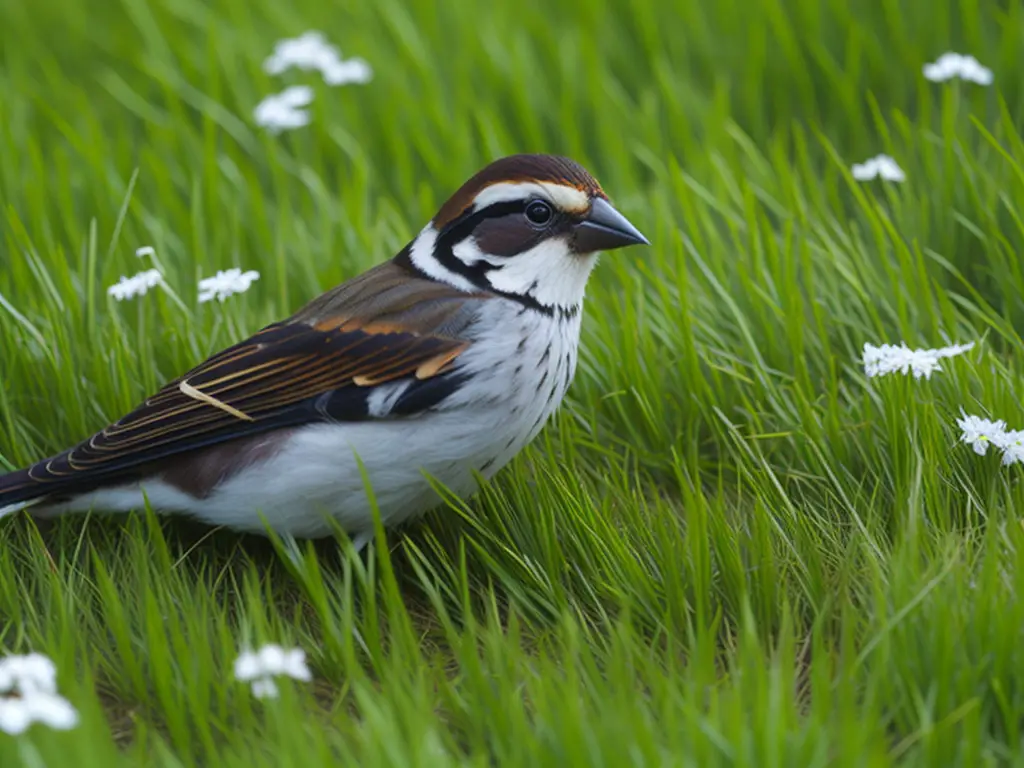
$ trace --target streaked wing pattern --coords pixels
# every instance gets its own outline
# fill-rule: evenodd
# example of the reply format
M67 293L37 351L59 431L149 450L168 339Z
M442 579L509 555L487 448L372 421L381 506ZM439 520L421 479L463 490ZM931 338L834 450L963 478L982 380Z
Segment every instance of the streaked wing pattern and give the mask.
M28 468L20 478L26 489L44 484L62 488L104 479L163 457L268 430L322 420L355 420L366 417L366 396L375 385L407 377L417 382L444 374L454 359L470 345L461 339L410 332L386 323L357 324L342 322L332 324L329 319L312 327L304 323L272 324L245 341L219 353L185 375L174 380L125 417L70 450ZM17 492L19 483L1 483L3 492Z

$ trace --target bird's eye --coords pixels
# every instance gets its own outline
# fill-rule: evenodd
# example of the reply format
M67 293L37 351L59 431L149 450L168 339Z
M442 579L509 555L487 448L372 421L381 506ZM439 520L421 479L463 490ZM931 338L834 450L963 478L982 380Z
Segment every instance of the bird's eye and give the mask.
M527 206L525 210L525 214L528 221L533 225L538 227L542 227L546 225L552 220L554 213L551 205L542 200L532 200Z

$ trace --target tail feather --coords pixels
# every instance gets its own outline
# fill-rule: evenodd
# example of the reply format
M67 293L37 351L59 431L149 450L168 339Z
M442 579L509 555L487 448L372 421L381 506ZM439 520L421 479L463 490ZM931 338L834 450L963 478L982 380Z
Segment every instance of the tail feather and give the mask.
M47 487L33 481L27 468L0 476L0 518L6 517L26 508L41 503L55 488L51 485Z
M14 514L27 508L34 506L42 501L42 498L38 498L27 501L14 503L0 508L0 519Z
M0 476L0 519L27 508L42 505L59 504L74 496L92 491L123 479L127 476L134 476L135 469L102 473L90 472L58 474L50 470L53 464L67 458L71 450L43 460L31 466Z

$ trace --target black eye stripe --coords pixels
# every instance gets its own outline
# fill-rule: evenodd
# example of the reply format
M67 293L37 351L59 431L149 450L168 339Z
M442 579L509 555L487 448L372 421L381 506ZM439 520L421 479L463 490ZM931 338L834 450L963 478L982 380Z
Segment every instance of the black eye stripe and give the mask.
M523 295L497 290L490 281L487 275L500 271L502 267L482 261L471 265L465 263L455 255L454 248L461 242L471 236L476 238L481 249L497 256L512 257L546 239L569 231L572 223L572 218L554 209L555 222L539 230L529 226L524 215L527 204L537 199L531 199L498 202L476 211L468 211L442 228L439 233L433 249L434 258L449 271L465 278L481 289L496 293L532 309L551 315L556 311L554 307L540 304L531 294ZM505 218L516 223L537 239L531 245L515 244L513 234L507 231L514 228L504 223ZM491 247L486 247L478 242L482 235ZM489 232L489 227L497 228Z
M467 212L443 229L439 238L448 239L453 243L458 242L469 236L482 221L514 214L523 215L528 201L524 200L515 200L495 203L479 210Z
M534 226L523 216L518 213L495 218L490 218L480 222L473 231L473 235L479 248L486 253L504 257L510 257L530 249L543 240L549 234L544 229Z
M487 272L495 267L481 262L473 265L468 265L454 255L454 246L472 235L479 224L488 219L511 215L522 216L526 201L520 200L495 203L478 211L468 211L443 228L439 234L434 247L434 257L449 271L461 275L480 288L491 290L490 283L487 279Z

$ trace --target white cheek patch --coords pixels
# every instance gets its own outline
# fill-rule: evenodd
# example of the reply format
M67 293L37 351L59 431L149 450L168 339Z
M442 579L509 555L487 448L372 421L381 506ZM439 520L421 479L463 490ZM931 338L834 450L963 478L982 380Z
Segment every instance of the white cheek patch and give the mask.
M466 278L448 269L438 261L434 254L434 250L438 235L437 230L431 225L427 225L417 236L413 242L410 251L410 261L423 273L434 279L448 284L465 291L473 291L478 289Z
M547 182L504 182L488 186L477 195L474 201L474 210L479 210L495 203L523 200L533 197L537 197L548 200L561 210L572 213L584 213L590 208L590 201L587 193L574 187Z
M452 249L453 254L463 263L470 267L482 262L492 265L497 266L507 263L508 259L492 254L485 253L478 245L474 237L470 237L454 245Z
M580 305L583 300L587 281L597 261L596 255L580 255L572 252L564 238L555 238L544 241L531 249L500 260L500 267L488 272L487 279L496 290L506 293L531 296L543 305L569 308Z

